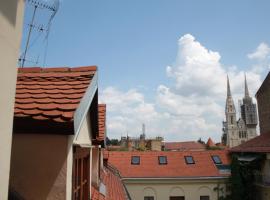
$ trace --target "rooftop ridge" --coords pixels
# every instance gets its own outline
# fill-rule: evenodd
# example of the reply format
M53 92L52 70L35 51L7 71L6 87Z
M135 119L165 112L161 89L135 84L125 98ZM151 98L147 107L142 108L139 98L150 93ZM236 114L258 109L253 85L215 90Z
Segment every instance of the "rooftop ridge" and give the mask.
M88 66L70 67L30 67L18 68L18 73L39 73L56 72L76 72L93 71L97 71L97 66L93 65L94 66Z

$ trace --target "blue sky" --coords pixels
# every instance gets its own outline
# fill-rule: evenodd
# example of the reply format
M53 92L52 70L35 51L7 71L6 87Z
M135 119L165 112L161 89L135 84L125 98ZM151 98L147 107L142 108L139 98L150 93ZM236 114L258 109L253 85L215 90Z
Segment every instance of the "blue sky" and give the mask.
M62 0L59 11L54 19L50 35L46 66L74 66L95 65L99 66L99 85L101 93L101 99L114 109L108 108L108 133L110 137L119 137L127 132L134 136L140 133L140 124L146 121L146 127L150 136L161 135L168 140L191 140L199 137L206 138L210 136L218 140L221 134L221 114L213 113L209 124L217 127L203 130L200 136L200 128L190 125L183 130L181 125L176 124L186 123L185 120L174 122L174 125L170 124L175 113L166 107L163 100L160 100L160 86L166 86L172 94L177 94L175 101L182 101L183 97L189 99L190 95L181 89L179 84L186 85L175 75L169 76L167 66L177 69L180 65L176 60L179 55L183 46L178 44L178 39L189 33L194 39L193 43L191 37L186 37L181 41L188 41L192 44L197 42L209 51L217 52L220 56L217 62L222 70L220 80L228 73L232 76L233 81L237 86L239 77L244 71L248 72L252 83L251 87L253 94L268 71L268 54L262 59L250 59L247 55L255 52L257 47L262 43L267 47L270 42L270 28L268 20L270 19L270 1L220 1L208 0L204 1L154 0L116 0L112 1L98 0ZM123 112L116 112L121 109L121 105L104 98L117 98L127 102L125 95L135 95L139 101L127 103L127 107L122 107L140 114L138 110L142 104L158 115L158 120L152 121L148 119L134 117L133 123L129 120L134 116ZM193 96L198 94L199 85L204 85L204 83L191 86L194 91ZM220 97L216 102L223 109L224 100ZM255 65L264 68L259 72L253 69ZM240 86L235 88L236 99L240 90ZM204 120L203 113L197 120ZM161 120L166 125L162 126L153 123L161 124ZM180 113L179 119L187 113ZM27 10L26 19L31 11ZM201 97L210 98L211 94ZM167 129L173 125L174 129ZM188 131L197 133L189 134ZM165 131L170 130L170 134ZM216 120L212 120L216 116Z

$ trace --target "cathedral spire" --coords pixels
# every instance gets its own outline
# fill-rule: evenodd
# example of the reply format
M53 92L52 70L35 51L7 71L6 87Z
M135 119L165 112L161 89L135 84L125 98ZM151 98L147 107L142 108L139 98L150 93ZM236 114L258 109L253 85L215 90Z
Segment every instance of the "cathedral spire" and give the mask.
M245 76L245 98L250 97L249 94L247 82L246 77L246 73Z
M227 74L227 97L231 97L231 93L230 88L229 78Z

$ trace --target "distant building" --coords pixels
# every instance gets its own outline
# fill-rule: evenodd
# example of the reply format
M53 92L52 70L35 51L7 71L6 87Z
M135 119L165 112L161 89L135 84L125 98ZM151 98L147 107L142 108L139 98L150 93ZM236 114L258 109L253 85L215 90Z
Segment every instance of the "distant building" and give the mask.
M126 187L131 199L136 200L156 200L160 199L179 200L191 200L195 199L208 200L217 200L226 194L226 182L230 174L228 152L224 150L218 150L212 151L156 151L149 151L143 152L139 151L127 152L122 152L112 151L108 152L108 163L116 168L120 172L121 178Z
M164 150L167 151L201 151L206 150L206 145L196 141L188 141L184 142L164 142Z
M253 103L252 99L249 94L247 82L245 76L245 95L242 101L241 110L241 115L239 119L240 120L237 120L236 115L236 111L235 107L230 88L229 79L227 76L227 96L225 110L226 121L223 122L223 128L222 143L229 147L233 147L238 145L251 139L257 136L256 132L257 120L257 112L256 105L257 104Z

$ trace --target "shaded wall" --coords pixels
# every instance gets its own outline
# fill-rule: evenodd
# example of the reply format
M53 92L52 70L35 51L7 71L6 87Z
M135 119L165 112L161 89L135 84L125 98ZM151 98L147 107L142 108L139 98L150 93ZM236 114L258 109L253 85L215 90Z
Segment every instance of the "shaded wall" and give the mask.
M16 85L17 69L17 63L19 55L20 44L22 28L23 16L24 4L24 0L1 0L0 3L0 68L0 94L1 92L0 101L0 122L1 120L0 127L1 136L0 145L0 199L7 199L8 191L10 164L10 159L12 136L12 125L14 105L15 89Z
M67 147L67 140L68 136L60 135L18 134L13 135L11 163L10 184L11 188L17 192L23 197L28 200L37 200L48 199L55 200L66 199L66 169Z

